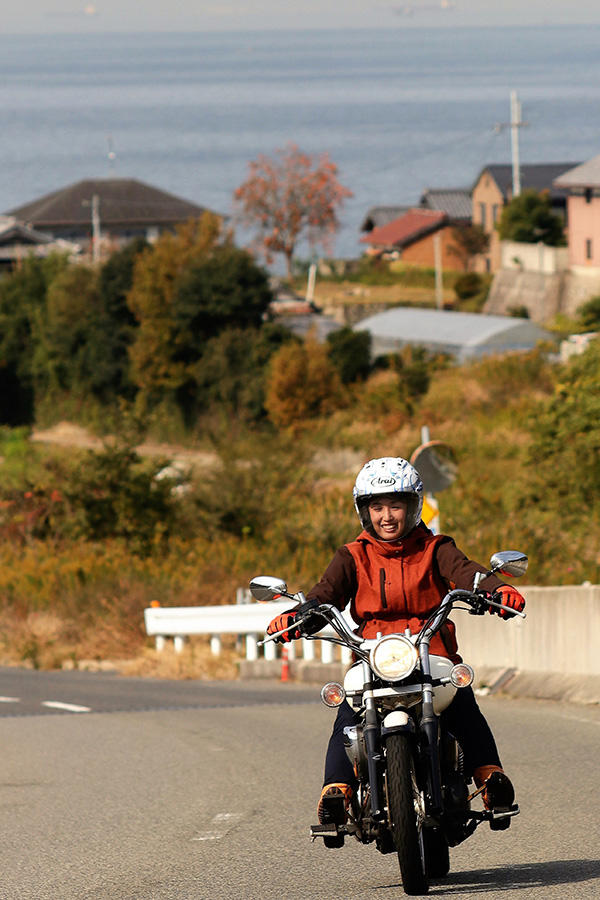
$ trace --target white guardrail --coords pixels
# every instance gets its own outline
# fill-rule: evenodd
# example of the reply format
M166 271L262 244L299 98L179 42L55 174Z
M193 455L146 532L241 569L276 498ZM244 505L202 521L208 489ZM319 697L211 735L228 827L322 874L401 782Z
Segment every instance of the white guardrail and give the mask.
M209 635L211 651L215 656L221 653L221 635L233 634L245 640L246 660L256 660L261 656L265 659L276 659L278 644L272 641L259 648L258 642L264 638L267 626L275 616L288 610L294 604L289 600L265 603L243 602L237 604L207 607L153 607L143 610L147 635L155 637L156 650L163 650L167 638L173 638L175 652L182 652L187 635ZM294 659L300 656L306 660L314 660L320 657L321 662L334 662L337 649L343 663L351 662L351 651L346 648L338 648L331 643L301 639L287 644L288 659ZM346 611L344 615L353 629L357 626ZM334 633L329 627L319 633Z
M457 626L460 653L472 666L511 667L528 671L600 676L600 585L587 584L549 587L519 586L527 601L527 619L503 622L495 617L460 614L452 617ZM258 642L264 635L269 621L292 605L289 600L261 604L249 601L249 590L239 588L235 605L207 607L153 608L145 610L146 633L155 637L157 649L164 647L166 638L173 638L176 651L182 651L187 635L209 635L212 652L217 655L221 652L221 635L232 634L245 643L246 658L253 661L259 658L276 659L281 646L271 642L259 649ZM287 644L289 660L301 655L304 659L331 662L340 657L340 648L329 643L302 639ZM343 648L341 658L344 663L350 662L350 652ZM348 622L353 624L348 612L344 612Z

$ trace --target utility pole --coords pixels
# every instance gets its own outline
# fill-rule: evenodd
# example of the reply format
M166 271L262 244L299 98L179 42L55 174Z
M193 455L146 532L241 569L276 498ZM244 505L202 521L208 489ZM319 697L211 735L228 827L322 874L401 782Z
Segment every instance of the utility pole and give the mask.
M92 254L93 262L96 263L100 260L100 239L101 235L100 230L100 214L99 210L100 204L100 197L95 193L92 198L91 206L92 210Z
M516 91L511 91L510 97L511 113L511 123L510 121L511 133L512 169L513 193L513 197L519 196L521 192L520 167L519 154L519 144L518 129L523 124L521 120L521 105L518 99Z
M443 309L443 280L442 263L441 240L440 232L439 231L434 234L433 240L434 252L435 280L435 289L436 309Z
M312 303L314 298L314 292L315 288L317 271L317 267L316 263L312 262L309 267L307 286L305 297L305 302Z
M522 121L521 116L521 105L516 92L514 90L510 92L510 123L497 123L495 127L497 133L510 126L511 132L512 181L512 197L520 196L521 190L520 165L519 150L519 128L528 126L527 122Z

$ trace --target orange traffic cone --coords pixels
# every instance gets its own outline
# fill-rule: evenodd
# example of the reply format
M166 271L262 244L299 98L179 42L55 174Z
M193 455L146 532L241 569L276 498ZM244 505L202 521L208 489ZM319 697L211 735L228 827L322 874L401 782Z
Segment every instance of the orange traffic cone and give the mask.
M289 679L289 668L288 653L288 649L285 645L282 649L282 656L281 679L280 677L281 682L287 682Z

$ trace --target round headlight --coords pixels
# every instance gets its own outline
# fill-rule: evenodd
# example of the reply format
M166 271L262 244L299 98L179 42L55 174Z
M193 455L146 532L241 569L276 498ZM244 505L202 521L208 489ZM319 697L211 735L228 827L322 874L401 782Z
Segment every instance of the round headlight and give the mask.
M388 681L396 681L407 677L414 669L418 660L418 653L413 643L402 635L389 635L381 639L371 651L370 656L371 666L379 677Z

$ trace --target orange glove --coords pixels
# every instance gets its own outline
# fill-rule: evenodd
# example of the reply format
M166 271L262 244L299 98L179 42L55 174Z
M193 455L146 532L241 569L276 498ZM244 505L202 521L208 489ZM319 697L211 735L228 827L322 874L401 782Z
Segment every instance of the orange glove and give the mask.
M283 613L275 617L267 626L266 633L270 635L289 628L284 633L275 638L275 642L285 643L291 641L300 637L300 631L296 628L292 627L297 614L295 610L291 610Z
M490 608L491 612L498 612L499 616L503 618L512 618L516 614L510 610L521 612L525 606L525 599L516 589L509 585L501 585L495 593L495 599L503 604L506 609L500 610Z

